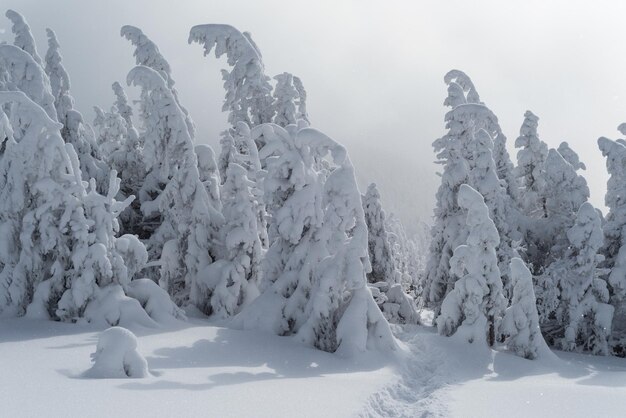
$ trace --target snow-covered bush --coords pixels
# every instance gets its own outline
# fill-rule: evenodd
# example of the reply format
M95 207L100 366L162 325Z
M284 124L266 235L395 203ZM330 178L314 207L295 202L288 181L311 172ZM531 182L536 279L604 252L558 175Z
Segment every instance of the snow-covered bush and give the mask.
M506 310L499 329L500 334L504 337L506 346L518 355L528 359L536 359L547 347L540 330L535 296L533 286L532 276L525 264L520 258L512 258L510 269L513 288L511 304Z
M84 377L93 378L144 378L150 376L146 359L139 353L138 348L137 338L132 332L125 328L119 327L112 327L99 334L96 350L91 356L93 366L83 374Z
M466 244L457 247L450 261L452 274L458 277L453 289L445 298L442 304L440 314L436 320L437 327L440 334L449 336L458 332L470 342L487 340L492 346L495 339L495 327L506 306L506 301L502 293L502 282L495 249L500 241L497 229L489 216L489 210L485 204L482 195L464 183L460 188L458 195L458 203L466 212L466 224L469 230Z

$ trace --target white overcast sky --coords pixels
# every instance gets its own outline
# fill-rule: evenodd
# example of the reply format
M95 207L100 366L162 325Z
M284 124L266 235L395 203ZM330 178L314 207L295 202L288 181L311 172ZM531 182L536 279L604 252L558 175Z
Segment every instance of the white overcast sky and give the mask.
M2 6L22 13L30 24L42 56L46 50L45 27L56 30L78 108L92 121L92 105L108 107L112 104L111 82L123 80L134 64L131 45L118 36L122 24L138 25L157 45L172 67L182 101L198 126L198 141L216 144L220 133L226 126L226 115L220 112L223 95L219 70L226 62L203 57L201 46L186 44L190 26L205 23L226 23L251 32L263 55L268 76L287 71L302 77L309 94L309 112L314 126L348 146L362 182L377 181L389 210L398 212L406 222L430 219L438 180L431 142L444 133L444 74L453 67L465 71L473 80L483 100L499 118L515 160L513 144L527 108L540 117L540 136L553 148L566 139L588 167L585 174L591 189L592 203L602 209L607 173L595 140L600 136L618 138L617 125L626 120L626 61L625 2L611 1L340 1L241 1L225 0L170 1L4 0ZM0 17L0 40L12 41L8 19Z

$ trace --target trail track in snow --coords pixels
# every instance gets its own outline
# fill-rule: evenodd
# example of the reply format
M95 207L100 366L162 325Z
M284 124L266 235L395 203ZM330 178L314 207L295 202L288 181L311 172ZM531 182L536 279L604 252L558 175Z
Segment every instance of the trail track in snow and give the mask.
M407 351L404 360L405 364L397 366L402 368L397 379L369 397L365 408L358 415L362 417L439 417L447 416L446 408L437 391L445 387L451 381L451 376L446 371L444 351L440 349L439 345L430 343L432 339L437 337L432 330L422 327L406 326L394 328L396 336L405 347Z

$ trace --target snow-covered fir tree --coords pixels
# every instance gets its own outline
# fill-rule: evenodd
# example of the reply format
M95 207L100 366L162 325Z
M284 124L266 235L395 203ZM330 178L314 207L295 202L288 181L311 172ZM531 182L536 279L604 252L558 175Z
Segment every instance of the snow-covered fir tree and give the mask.
M380 194L375 183L371 183L362 199L365 217L365 221L368 228L368 243L370 262L373 270L367 275L370 283L375 283L381 281L391 284L400 282L399 272L395 268L394 261L392 255L392 250L386 228L386 216L381 203Z
M544 229L549 232L543 238L544 242L551 244L549 259L560 257L567 245L563 243L567 240L567 231L575 222L577 212L580 207L589 197L589 189L584 178L576 173L575 168L566 161L557 150L550 149L546 158L544 171L545 185L545 206L548 220L544 225Z
M10 104L9 117L14 125L4 124L4 134L7 138L6 152L0 163L0 187L4 208L0 216L0 228L7 239L0 252L0 312L4 315L24 315L72 321L80 319L114 325L121 321L150 325L155 324L139 301L129 296L132 277L142 269L147 259L145 248L135 236L117 236L117 216L133 197L123 202L115 200L119 185L115 171L111 172L109 192L105 197L97 193L94 179L88 185L82 181L78 158L71 144L64 144L60 132L62 125L49 117L43 109L21 92L0 92L1 105ZM174 308L161 300L161 306L155 312L170 309L172 315L177 314ZM159 290L151 289L149 298L159 298ZM14 136L13 132L22 132L19 138ZM138 282L136 287L147 288Z
M242 33L230 25L210 24L195 26L190 30L189 43L195 42L203 45L205 57L210 54L213 49L217 58L226 54L228 64L233 68L229 71L222 69L222 76L226 93L223 110L229 112L228 120L232 126L236 126L237 122L244 122L251 126L271 122L274 116L274 111L270 78L264 74L264 67L260 51L247 32Z
M524 120L520 130L520 135L515 142L515 147L520 149L517 154L517 166L515 172L517 178L520 179L521 185L520 200L525 214L538 218L547 216L545 205L545 181L543 172L548 152L548 147L539 137L537 132L538 124L538 117L530 111L526 111L524 115Z
M203 284L208 290L210 298L211 313L219 318L225 318L237 314L245 304L249 303L258 296L258 283L261 278L261 263L263 252L260 241L257 220L257 201L252 192L253 183L247 179L247 170L237 163L231 162L229 166L227 179L221 190L224 218L224 223L220 231L225 244L226 256L210 265L203 279Z
M597 266L604 258L598 253L603 243L603 236L600 215L590 203L583 203L579 208L574 225L567 232L568 248L564 256L551 264L539 280L542 301L539 305L543 332L551 342L565 350L584 350L599 354L608 354L608 340L610 336L613 311L613 307L608 305L609 293L606 282L603 278L604 271Z
M605 258L601 266L609 269L608 282L610 291L611 303L615 308L614 316L612 345L615 352L623 356L626 351L626 303L626 201L623 197L626 193L626 146L623 142L614 141L603 137L598 139L599 147L606 159L606 165L609 176L605 198L605 203L608 208L608 212L603 226L604 244L601 253Z
M160 283L168 292L178 305L192 303L205 312L209 310L207 290L202 288L199 278L205 268L215 259L216 247L215 239L222 215L211 206L207 192L199 176L196 156L184 113L177 104L173 94L165 80L157 71L145 66L137 66L128 74L128 84L141 87L141 111L139 115L143 122L141 134L144 159L148 173L140 191L141 207L144 217L144 228L147 220L153 223L146 241L151 260L160 260Z
M146 175L145 164L143 160L143 145L137 131L132 122L132 109L128 104L127 96L119 83L114 81L112 88L116 97L115 103L110 112L106 112L96 106L94 109L96 113L94 124L98 146L105 161L109 167L116 170L119 174L121 181L120 191L123 196L133 195L139 197L141 188ZM121 230L125 233L132 233L144 238L145 234L143 227L142 215L140 207L142 202L137 198L121 213L119 218Z
M274 123L275 123L283 127L296 122L297 113L295 100L298 96L298 92L294 86L293 79L293 75L285 72L274 77L276 81L276 86L273 93L274 100L273 105L277 114L274 117Z
M458 206L456 197L461 184L468 184L480 191L484 196L492 218L502 238L497 248L498 260L505 282L508 283L508 270L511 257L517 256L515 240L517 236L517 222L512 198L507 192L504 181L498 178L498 170L493 157L493 136L502 135L496 116L480 101L477 91L467 75L457 70L447 73L444 79L448 85L448 96L443 103L453 108L446 114L447 134L433 143L439 162L444 165L441 183L436 196L435 222L431 231L431 240L428 263L426 268L423 293L426 305L434 309L436 315L443 299L451 290L455 280L450 274L450 259L455 248L465 242L468 232L465 226L463 210Z
M451 271L458 279L454 284L454 288L445 298L442 304L440 314L435 321L440 334L448 336L456 334L469 342L480 341L486 338L489 345L494 345L496 323L502 315L507 303L502 292L502 282L496 254L496 249L500 241L498 232L489 215L489 211L481 194L466 184L459 186L458 203L466 212L466 222L469 232L466 243L457 247L450 261Z
M367 287L366 273L371 269L367 252L367 230L353 168L344 148L320 132L310 128L288 131L276 125L261 125L253 130L252 137L264 146L258 150L268 172L264 184L267 208L272 216L269 231L271 244L264 261L260 297L251 305L236 317L235 325L245 328L259 328L281 335L292 335L300 341L326 351L349 354L370 349L391 350L396 346L387 323ZM315 156L322 158L330 153L334 167L329 176L316 171Z
M296 120L303 120L310 124L306 103L307 97L307 93L302 82L300 78L296 76L293 76L293 83L296 90L298 94L298 100L296 101L297 109Z
M415 307L413 298L404 293L402 282L402 272L397 269L393 252L386 227L386 216L381 204L380 197L376 184L371 183L362 199L366 225L368 230L368 247L371 266L371 272L366 275L374 293L381 293L374 296L385 316L390 322L401 323L409 323L416 322L418 317Z
M511 303L507 309L500 324L499 331L508 349L520 356L529 359L534 359L547 352L547 346L541 333L531 272L520 258L512 258L510 269L513 287Z
M59 51L60 46L53 30L47 28L48 44L48 50L45 57L45 71L50 81L58 120L63 124L61 134L66 143L72 144L78 155L82 172L85 180L95 179L101 192L107 187L109 170L102 158L91 127L85 124L81 113L74 109L74 100L70 93L70 78L62 63L62 58Z

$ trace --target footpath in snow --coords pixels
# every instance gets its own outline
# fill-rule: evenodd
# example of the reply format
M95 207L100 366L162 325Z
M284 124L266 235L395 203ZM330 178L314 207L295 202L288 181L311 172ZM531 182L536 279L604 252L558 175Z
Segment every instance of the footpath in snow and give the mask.
M579 417L624 417L626 413L626 359L557 352L553 358L532 361L521 358L509 353L490 350L484 347L459 343L452 338L440 337L432 328L416 326L395 327L396 334L408 352L406 360L394 380L369 398L360 415L367 417L395 416L400 417L523 417L556 416Z

